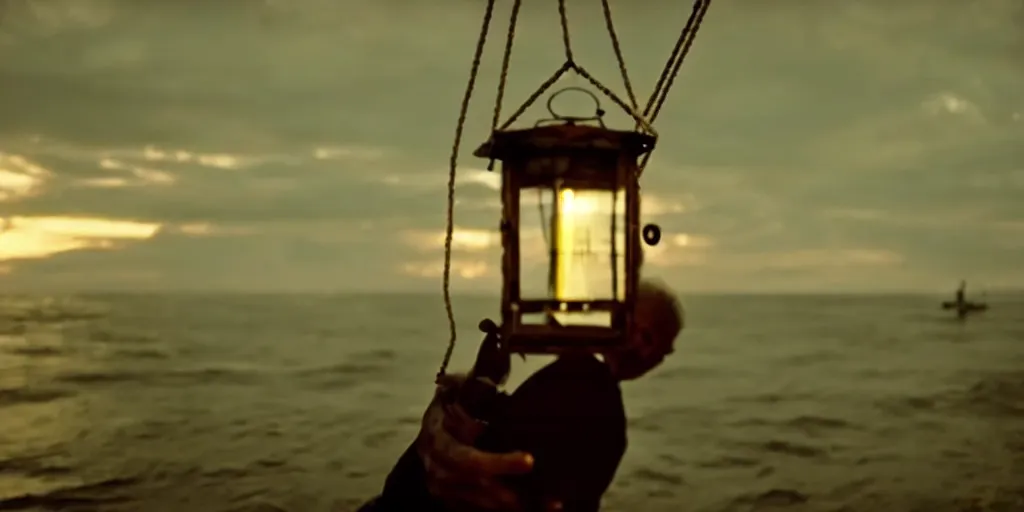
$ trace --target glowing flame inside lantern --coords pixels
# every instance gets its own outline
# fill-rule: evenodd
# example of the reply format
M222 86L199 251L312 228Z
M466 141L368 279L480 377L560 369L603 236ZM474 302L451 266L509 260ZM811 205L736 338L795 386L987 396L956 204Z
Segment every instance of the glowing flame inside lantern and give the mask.
M613 193L609 191L575 191L571 189L560 189L558 201L558 213L555 217L552 228L556 252L552 278L552 290L554 299L567 301L605 299L613 299L611 283L611 221ZM616 196L615 212L619 219L616 228L617 234L618 298L623 296L625 268L622 259L625 241L623 232L624 192ZM554 318L563 324L608 324L611 315L603 311L583 313L553 313Z

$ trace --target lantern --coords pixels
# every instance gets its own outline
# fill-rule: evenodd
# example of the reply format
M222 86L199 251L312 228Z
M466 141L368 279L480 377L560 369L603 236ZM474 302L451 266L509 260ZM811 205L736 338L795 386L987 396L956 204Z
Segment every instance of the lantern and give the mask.
M631 327L640 260L638 158L653 149L656 137L642 132L612 130L596 126L578 125L571 121L519 130L498 130L474 155L501 161L503 209L501 227L503 249L502 338L508 351L516 353L559 353L567 351L605 352L626 341ZM526 267L539 261L546 264L546 272Z

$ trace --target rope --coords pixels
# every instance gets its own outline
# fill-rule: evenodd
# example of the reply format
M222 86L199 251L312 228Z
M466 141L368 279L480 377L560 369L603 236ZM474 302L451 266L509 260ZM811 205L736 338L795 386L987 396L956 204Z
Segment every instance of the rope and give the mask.
M517 22L522 0L515 0L510 16L509 28L507 34L497 92L492 121L491 128L493 133L496 129L499 122L506 86L508 73L513 45L516 33Z
M705 15L711 4L711 0L695 0L691 13L674 47L667 63L644 110L643 114L651 124L655 121L680 70L683 62L691 47ZM652 154L648 152L640 160L638 169L641 174L646 167Z
M576 66L570 62L566 62L550 77L542 83L540 87L514 112L510 118L499 127L499 130L505 130L515 122L545 92L567 72Z
M444 246L443 289L443 296L450 333L449 342L437 375L438 379L445 375L454 349L457 337L457 331L451 299L450 290L451 259L454 224L455 184L456 180L458 156L470 101L473 93L494 9L495 0L488 0L480 33L472 62L470 74L462 102L455 133L449 164L449 172L447 190L446 228Z
M566 59L569 64L574 63L574 57L571 45L568 20L566 8L566 0L558 0L558 7L560 19L563 43Z
M649 115L652 109L662 92L665 82L673 67L699 12L703 0L695 0L694 6L688 19L680 34L652 92L650 96L643 112L645 117Z
M633 118L633 119L643 130L656 137L657 133L647 120L612 91L580 66L573 65L572 69L581 76L586 79L596 88Z
M688 34L686 41L674 64L672 71L666 83L660 99L648 118L652 124L657 117L667 97L667 95L680 71L682 64L690 49L701 26L704 17L710 5L711 0L705 0L702 2L698 1L695 5L695 10L699 9L696 20Z
M633 118L637 125L645 131L656 137L656 133L644 116L639 113L636 99L621 50L621 46L613 23L609 0L601 0L606 24L629 100L629 105L620 98L609 88L603 84L581 66L576 63L571 45L571 39L565 0L558 0L558 8L564 49L566 58L566 62L533 93L513 114L499 129L504 130L511 126L542 95L569 70L575 71L579 75L584 78ZM517 0L513 13L517 13L519 0Z
M584 78L631 116L640 128L656 138L657 134L651 125L659 112L691 46L711 0L695 0L694 8L642 113L638 112L638 103L629 77L612 17L609 0L601 0L606 24L629 101L624 101L582 67L576 64L572 48L565 0L557 0L566 62L533 93L512 115L505 123L498 127L507 80L521 0L515 0L511 13L492 121L492 131L507 129L570 69ZM459 114L450 160L447 193L446 225L444 244L443 294L450 334L449 341L437 377L445 376L457 339L457 332L450 292L451 259L454 222L455 186L459 151L467 116L492 18L496 0L488 0L473 59L469 78ZM640 164L640 173L646 165L651 152L647 152ZM543 217L543 203L539 204Z
M620 72L628 98L633 109L637 110L638 106L621 49L620 43L615 29L612 15L609 0L602 0L602 5L607 29L616 57Z

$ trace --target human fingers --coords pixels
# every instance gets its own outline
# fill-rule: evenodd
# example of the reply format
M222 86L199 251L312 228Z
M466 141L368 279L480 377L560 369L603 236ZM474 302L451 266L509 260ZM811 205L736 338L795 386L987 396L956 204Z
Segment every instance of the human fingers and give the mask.
M512 490L493 481L488 482L484 481L466 482L455 480L437 482L433 490L434 495L444 503L447 509L452 511L523 512L524 508L518 495Z
M418 447L421 457L429 458L455 470L470 473L479 473L491 475L511 475L527 473L533 468L533 457L523 452L499 453L485 452L477 449L470 444L476 435L475 429L480 425L452 425L451 423L473 422L472 418L459 413L456 406L450 407L440 403L434 403L425 411ZM453 434L462 434L460 438Z
M544 512L560 512L564 510L564 504L559 500L552 499L545 502L544 507Z
M449 414L446 407L439 402L430 405L424 415L420 435L417 441L417 449L422 459L430 459L455 470L470 473L480 473L492 475L510 475L527 473L533 468L533 457L523 452L501 453L491 453L482 451L465 442L460 441L446 425Z
M445 503L448 511L457 512L462 510L473 511L517 512L523 510L518 494L490 475L468 472L462 468L449 466L450 461L436 458L436 453L429 453L423 459L426 470L426 484L431 495Z
M435 400L428 407L423 416L419 435L417 439L417 449L420 453L421 457L433 456L434 453L438 451L438 442L437 438L445 432L444 424L445 414L443 404Z
M532 470L534 461L530 454L522 452L496 453L482 451L472 446L461 442L451 435L449 431L442 426L443 427L434 431L432 451L435 459L440 463L463 472L490 475L510 475L525 474Z
M473 445L486 428L486 423L477 420L470 415L459 404L443 404L444 415L442 423L443 433L453 438L455 441L465 445Z

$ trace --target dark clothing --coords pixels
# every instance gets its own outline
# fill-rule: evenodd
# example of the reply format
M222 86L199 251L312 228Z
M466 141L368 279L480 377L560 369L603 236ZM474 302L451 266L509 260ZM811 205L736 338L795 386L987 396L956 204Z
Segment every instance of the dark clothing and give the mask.
M595 512L599 510L601 497L610 485L626 448L626 419L619 386L605 365L590 355L561 357L532 375L511 395L504 399L499 412L477 444L482 450L496 452L521 450L532 454L536 462L530 474L509 481L510 485L521 490L525 500L555 497L563 501L565 512ZM427 492L424 467L413 445L409 447L388 476L381 496L364 506L359 512L446 512Z
M444 507L430 495L426 486L425 471L423 463L416 450L415 441L401 456L386 480L381 494L361 507L357 512L445 512Z

